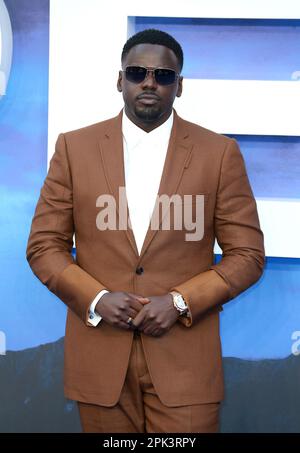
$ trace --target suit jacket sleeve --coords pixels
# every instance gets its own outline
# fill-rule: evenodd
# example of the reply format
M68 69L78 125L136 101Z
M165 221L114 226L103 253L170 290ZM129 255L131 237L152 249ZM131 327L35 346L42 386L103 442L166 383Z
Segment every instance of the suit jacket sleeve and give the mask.
M91 302L99 291L106 288L76 264L72 256L74 227L73 220L73 207L72 180L64 134L60 134L57 140L55 152L51 160L49 171L41 191L32 222L26 253L26 257L33 272L49 290L57 296L89 326L88 319L88 313Z
M171 289L181 293L188 304L191 316L190 318L179 318L182 323L189 327L208 310L232 299L257 281L263 272L264 262L264 251L263 234L260 228L255 199L251 189L246 171L243 157L235 140L231 139L225 149L223 154L217 192L214 219L215 235L223 253L220 262L211 266L209 270L197 275Z

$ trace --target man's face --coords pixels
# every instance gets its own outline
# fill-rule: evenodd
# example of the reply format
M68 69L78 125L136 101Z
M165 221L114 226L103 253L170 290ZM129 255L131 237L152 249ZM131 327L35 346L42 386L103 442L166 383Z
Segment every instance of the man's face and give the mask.
M117 84L118 91L122 92L125 105L125 111L129 118L137 125L146 130L151 130L161 124L167 119L171 112L175 97L180 97L182 90L182 76L178 77L173 84L164 86L157 84L153 73L149 73L145 80L138 84L127 81L124 72L120 71ZM178 73L180 69L177 58L172 50L162 45L144 44L140 44L133 47L126 56L123 62L123 70L128 66L140 66L153 69L158 68L166 68L171 69Z

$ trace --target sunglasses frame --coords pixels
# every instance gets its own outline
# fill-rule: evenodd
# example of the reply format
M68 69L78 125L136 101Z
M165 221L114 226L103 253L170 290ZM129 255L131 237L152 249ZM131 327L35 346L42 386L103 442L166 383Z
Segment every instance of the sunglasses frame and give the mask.
M178 73L174 70L170 68L164 68L160 67L154 68L149 68L137 65L129 65L123 70L121 70L124 74L125 72L126 80L130 82L130 83L139 84L145 81L150 73L152 74L155 81L158 85L163 86L167 86L171 85L176 82L176 81L180 75L180 73ZM175 74L175 78L173 82L168 84L160 84L157 80L155 75L155 71L158 70L167 70L171 71ZM144 69L146 72L145 76L143 80L139 82L134 82L130 80L127 79L127 69L131 67L135 67Z

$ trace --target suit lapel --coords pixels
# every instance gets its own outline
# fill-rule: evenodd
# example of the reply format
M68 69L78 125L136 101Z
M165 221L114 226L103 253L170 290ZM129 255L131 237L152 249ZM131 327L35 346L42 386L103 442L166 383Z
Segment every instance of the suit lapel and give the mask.
M192 144L188 139L188 134L184 125L184 121L180 118L174 109L174 120L165 161L159 188L158 192L158 196L164 194L171 196L176 193L178 187L184 171L187 167L189 163L192 151ZM122 126L122 110L118 116L108 122L106 131L104 135L100 140L100 148L103 167L108 187L116 202L116 207L118 216L120 215L119 204L119 187L125 187L125 176L123 147ZM156 234L158 230L151 230L150 223L145 237L140 256L139 255L133 232L129 227L124 232L139 262L140 261ZM129 216L128 204L126 203L124 208ZM160 219L160 226L163 219Z
M106 132L100 142L100 149L103 167L108 187L116 202L116 208L118 219L121 214L119 208L119 187L125 187L124 157L123 148L122 125L122 110L117 117L109 121ZM137 247L132 229L126 228L124 232L137 258L139 255ZM122 209L124 209L128 219L129 216L128 203L122 204Z

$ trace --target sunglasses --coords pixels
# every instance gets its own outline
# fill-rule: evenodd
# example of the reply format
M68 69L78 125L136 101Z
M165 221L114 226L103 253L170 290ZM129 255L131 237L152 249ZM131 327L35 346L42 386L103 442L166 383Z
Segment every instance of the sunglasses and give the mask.
M124 71L126 76L126 80L133 83L138 84L144 81L150 72L154 75L155 80L158 85L164 86L173 84L179 76L179 73L176 73L174 70L166 68L161 68L151 69L139 66L127 66Z

